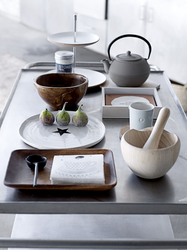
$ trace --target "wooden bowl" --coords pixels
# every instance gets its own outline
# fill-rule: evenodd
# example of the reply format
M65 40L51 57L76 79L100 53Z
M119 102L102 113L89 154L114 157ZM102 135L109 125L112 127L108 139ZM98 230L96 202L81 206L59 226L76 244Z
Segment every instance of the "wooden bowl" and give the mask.
M122 136L121 141L121 151L124 159L129 168L138 176L147 179L155 179L161 177L167 173L171 168L174 164L178 157L180 149L180 140L176 134L168 132L164 130L162 135L160 141L158 149L143 149L144 145L151 133L153 127L143 131L138 131L133 129L128 131Z
M68 102L66 106L66 108L76 107L76 106L86 93L88 86L88 78L82 75L73 73L49 73L51 74L47 74L41 75L34 80L34 84L39 94L44 101L49 104L50 108L53 110L58 110L62 109L64 102Z

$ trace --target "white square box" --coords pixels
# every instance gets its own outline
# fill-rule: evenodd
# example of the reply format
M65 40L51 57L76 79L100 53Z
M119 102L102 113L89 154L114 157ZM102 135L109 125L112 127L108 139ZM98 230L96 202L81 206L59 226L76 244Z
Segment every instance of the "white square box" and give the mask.
M107 105L106 102L106 95L121 95L119 96L127 95L134 96L141 95L139 96L144 95L151 96L153 99L155 103L154 115L153 117L154 119L157 118L159 112L162 107L161 101L160 101L158 93L156 89L157 88L115 88L103 87L102 90L102 117L105 118L129 118L129 112L128 105Z

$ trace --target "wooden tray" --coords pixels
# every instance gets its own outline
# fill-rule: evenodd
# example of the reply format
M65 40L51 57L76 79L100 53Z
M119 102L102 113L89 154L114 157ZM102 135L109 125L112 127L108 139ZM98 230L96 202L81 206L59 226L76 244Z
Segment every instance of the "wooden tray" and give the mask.
M12 152L8 165L4 181L4 185L14 188L21 189L25 189L56 190L84 190L103 191L108 190L112 188L117 184L117 180L114 162L114 159L112 151L105 149L74 149L52 150L32 150L16 150ZM80 185L73 184L69 184L61 185L51 184L50 177L50 173L52 165L54 155L76 155L79 154L104 154L104 164L105 184L78 184ZM29 154L38 154L47 157L47 163L44 169L38 172L37 187L33 187L33 178L34 174L32 170L27 166L25 159Z

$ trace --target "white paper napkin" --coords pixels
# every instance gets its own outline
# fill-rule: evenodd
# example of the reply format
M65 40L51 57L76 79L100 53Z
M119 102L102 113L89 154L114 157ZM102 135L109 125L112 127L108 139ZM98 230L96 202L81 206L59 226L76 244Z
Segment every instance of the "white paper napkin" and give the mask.
M104 172L104 167L103 154L94 154L92 155L64 155L54 156L51 172L50 178L52 184L103 184L105 183Z

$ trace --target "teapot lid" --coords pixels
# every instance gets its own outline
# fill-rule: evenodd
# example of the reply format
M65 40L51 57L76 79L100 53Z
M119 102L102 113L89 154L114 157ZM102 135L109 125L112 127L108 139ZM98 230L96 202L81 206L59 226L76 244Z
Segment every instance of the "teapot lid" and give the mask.
M137 61L142 59L143 58L139 55L135 54L131 54L131 51L126 51L128 52L124 54L120 54L116 56L116 58L117 60L122 62L127 61Z

